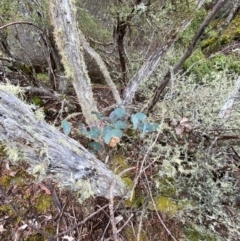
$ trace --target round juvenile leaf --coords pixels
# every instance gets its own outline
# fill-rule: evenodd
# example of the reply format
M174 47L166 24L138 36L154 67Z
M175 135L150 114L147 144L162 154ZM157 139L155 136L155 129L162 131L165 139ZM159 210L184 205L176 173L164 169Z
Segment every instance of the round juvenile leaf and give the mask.
M97 127L92 127L91 129L87 134L88 137L91 138L95 139L99 137L101 133L100 129Z
M146 133L152 132L156 131L159 126L158 124L152 123L145 123L143 126L143 130L142 137L144 137Z
M119 119L122 118L124 118L126 115L126 110L122 108L116 108L115 111L114 111Z
M113 137L117 137L121 139L122 135L122 131L118 129L113 129L109 131L104 137L104 142L107 144L109 144L112 138Z
M121 108L116 108L112 113L111 111L110 117L109 115L110 119L111 119L115 120L123 118L126 116L126 112L125 109Z
M70 123L66 120L64 120L63 119L62 124L63 131L65 135L69 135L71 131L71 127Z
M109 131L113 129L113 127L108 125L104 127L103 131L102 135L103 134L104 137Z
M102 148L101 144L97 142L92 142L88 143L88 146L97 151L100 151Z
M117 129L126 129L127 127L127 126L126 122L119 120L114 124L114 127Z
M137 128L140 123L145 121L147 116L143 113L139 112L138 113L131 115L131 121L133 124L134 129L138 129Z
M78 121L77 125L80 129L81 134L86 135L87 135L88 132L86 127L83 123L79 122Z

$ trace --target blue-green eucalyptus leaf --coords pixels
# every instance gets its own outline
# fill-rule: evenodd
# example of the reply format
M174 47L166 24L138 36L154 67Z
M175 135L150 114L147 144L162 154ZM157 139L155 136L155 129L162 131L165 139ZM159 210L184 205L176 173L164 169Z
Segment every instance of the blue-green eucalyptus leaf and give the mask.
M68 136L69 135L71 131L71 127L70 123L66 120L64 119L62 122L62 126L64 134Z
M155 123L144 123L142 133L142 137L144 137L146 133L148 133L156 131L158 129L159 125Z
M114 129L112 126L108 125L104 127L102 134L104 137L110 130Z
M127 127L127 126L126 122L119 120L118 121L114 123L114 127L117 129L126 129Z
M88 132L86 127L85 124L84 124L80 122L78 122L77 125L79 127L81 134L86 135L87 135Z
M106 117L102 114L98 112L94 111L90 112L95 115L96 115L96 117L100 120L105 118Z
M119 119L124 118L126 115L126 110L122 108L116 108L114 111L113 110L109 116L109 118L113 120L114 121L118 120Z
M111 142L112 137L115 137L122 138L122 131L118 129L113 129L109 131L104 137L104 142L107 144L109 144L110 140Z
M97 127L92 127L91 129L87 134L88 137L94 139L98 138L100 136L101 132L99 128Z
M137 129L137 128L139 124L144 122L145 121L147 117L144 113L138 112L138 113L131 115L131 121L133 125L133 128L136 129Z
M93 149L97 151L100 151L102 148L101 144L97 142L91 142L87 144L89 145L88 146Z

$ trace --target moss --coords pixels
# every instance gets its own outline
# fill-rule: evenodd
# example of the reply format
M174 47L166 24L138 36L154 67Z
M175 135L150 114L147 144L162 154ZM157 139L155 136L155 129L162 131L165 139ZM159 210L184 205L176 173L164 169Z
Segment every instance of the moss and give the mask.
M204 49L214 44L218 39L216 36L215 37L211 37L210 39L203 40L200 45L201 45L201 48Z
M7 187L12 184L17 184L19 186L24 186L26 181L27 175L25 171L19 171L14 175L16 176L12 176L5 174L7 175L3 175L0 179L0 185L4 187Z
M45 239L46 238L42 235L37 233L38 234L34 234L30 235L25 239L23 240L26 241L44 241Z
M0 184L1 186L6 187L10 185L11 181L11 177L7 175L3 175L0 179Z
M160 197L155 197L154 200L156 207L158 211L166 213L170 215L172 215L176 214L179 208L178 207L177 203L170 198L169 197L159 196ZM154 210L154 207L152 203L150 203L149 208L150 210Z
M38 105L41 106L43 105L43 101L37 96L33 96L32 99L33 103L38 106Z
M201 233L198 231L192 228L185 228L184 231L185 236L187 240L188 241L197 241L201 240L210 241L216 241L216 239L208 234L205 234Z
M187 73L190 73L195 76L196 80L197 83L202 84L202 80L205 76L209 76L208 81L211 81L211 77L210 79L211 74L215 71L221 71L225 70L229 74L240 74L240 69L239 60L236 56L230 55L219 54L214 57L209 59L204 56L203 52L199 49L197 49L192 55L189 59L186 60L182 68L186 71L190 71Z
M123 156L119 155L115 155L115 157L114 155L111 161L111 169L115 171L115 173L119 174L119 173L128 168L129 168L129 166L126 160Z
M47 73L37 73L37 79L39 79L41 81L45 82L49 81L49 77Z
M112 33L111 33L103 26L101 26L100 21L90 14L88 11L81 8L78 8L77 15L77 20L81 30L85 35L97 39L101 41L102 40L110 39L112 37Z
M133 227L135 228L129 227L128 226L125 230L125 235L126 241L130 241L134 240L145 241L147 240L147 236L146 235L143 231L144 230L140 230L139 240L138 238L137 240L138 230L138 226Z
M52 196L46 195L47 194L42 194L38 196L36 202L36 209L40 212L45 212L50 209L53 204Z
M0 206L0 213L2 213L2 214L11 216L15 214L10 204L4 204Z

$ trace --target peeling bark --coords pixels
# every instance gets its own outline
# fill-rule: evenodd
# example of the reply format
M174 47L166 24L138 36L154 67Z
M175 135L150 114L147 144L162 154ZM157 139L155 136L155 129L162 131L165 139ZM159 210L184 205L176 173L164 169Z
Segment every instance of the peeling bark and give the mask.
M7 148L8 152L14 151L15 160L24 160L30 165L30 169L37 174L51 178L62 186L77 191L82 192L83 184L87 183L90 188L89 192L99 196L109 197L109 189L113 180L117 181L115 187L113 194L115 196L124 196L126 192L126 188L120 179L116 176L100 161L87 151L84 147L74 140L68 137L56 129L45 122L37 119L30 107L11 94L0 90L0 141L3 146Z

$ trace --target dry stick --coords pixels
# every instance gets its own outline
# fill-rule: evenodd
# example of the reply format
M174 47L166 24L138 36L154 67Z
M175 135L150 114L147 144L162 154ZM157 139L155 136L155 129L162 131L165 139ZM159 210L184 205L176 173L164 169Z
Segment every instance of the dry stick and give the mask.
M107 204L102 207L98 209L98 210L91 214L83 220L72 227L71 227L67 230L58 234L59 235L55 235L53 238L55 239L63 235L68 233L69 232L73 230L81 225L82 225L87 221L103 210L108 207L109 204Z
M120 232L117 229L115 221L113 206L114 208L114 205L113 190L116 183L116 179L114 179L112 183L111 183L109 196L110 202L109 206L110 218L111 223L113 232L113 237L114 241L118 241L118 236L116 235ZM130 167L132 168L129 168L125 170L120 173L119 172L119 177L123 175L125 173L131 170L135 169L135 167Z
M114 206L113 194L113 190L116 182L116 180L113 180L113 181L110 187L110 192L109 196L110 202L109 206L110 216L111 226L112 224L113 237L114 241L118 241L117 229L115 221L113 206Z
M228 0L219 0L212 10L205 19L199 28L194 37L191 43L185 53L179 61L173 68L173 73L176 74L182 66L185 61L189 58L195 49L205 29L223 6L224 6L227 1ZM148 108L148 111L151 111L156 104L159 100L163 91L168 84L171 76L170 71L168 71L168 72L163 80L155 90L155 94Z
M137 237L137 241L140 241L141 237L142 225L143 219L144 211L142 210L140 218L140 222L139 223Z
M140 166L139 174L135 177L132 190L130 198L131 200L133 199L134 191L138 182L139 179L143 171L143 166L145 163L147 157L149 153L156 143L158 138L160 134L160 133L159 131L154 141L148 149L141 163L141 168Z
M152 195L151 189L150 189L148 181L147 181L147 185L150 196L155 210L159 220L163 227L169 235L174 241L178 241L177 240L172 234L165 224L158 212L155 202ZM148 180L145 171L144 172L144 173L146 180Z
M43 29L33 23L24 21L15 21L17 22L12 22L8 24L4 25L0 27L0 30L4 30L3 29L13 25L22 24L32 25L33 26L37 28L43 32L45 32Z

